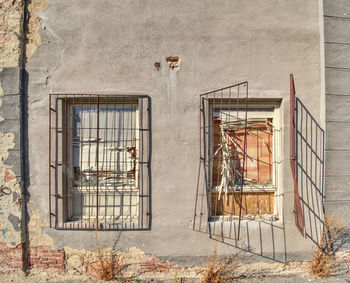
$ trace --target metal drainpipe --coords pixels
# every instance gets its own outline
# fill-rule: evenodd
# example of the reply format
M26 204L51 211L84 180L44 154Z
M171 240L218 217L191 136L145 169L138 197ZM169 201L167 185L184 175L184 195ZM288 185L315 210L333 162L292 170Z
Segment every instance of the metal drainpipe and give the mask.
M22 36L20 76L19 88L20 96L19 102L20 106L20 140L21 186L22 195L21 198L21 210L22 218L21 216L22 248L23 271L26 273L29 267L29 244L28 225L27 210L29 177L28 170L29 170L28 163L28 120L27 116L28 108L27 102L28 96L28 76L26 70L26 44L27 24L29 17L27 9L29 0L23 0L23 9Z

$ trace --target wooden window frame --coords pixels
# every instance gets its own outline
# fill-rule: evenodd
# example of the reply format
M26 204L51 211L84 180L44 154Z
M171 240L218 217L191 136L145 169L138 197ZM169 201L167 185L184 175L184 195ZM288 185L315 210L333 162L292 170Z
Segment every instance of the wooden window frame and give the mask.
M279 202L276 197L280 192L281 175L280 177L281 167L281 122L280 103L271 101L267 102L263 101L259 102L250 102L248 106L248 119L251 114L253 109L262 111L254 111L255 116L250 118L261 118L264 114L268 114L266 118L272 118L273 129L273 143L272 162L273 166L272 171L272 184L270 185L257 184L251 185L243 185L243 194L251 193L255 194L258 193L274 193L274 198L273 213L270 215L278 216L279 212ZM214 146L213 139L213 131L214 127L213 123L214 113L221 110L217 108L223 109L238 105L244 108L244 103L233 101L229 104L219 104L211 103L209 107L209 156L213 157L214 153L213 150ZM218 194L218 186L213 185L213 162L210 162L209 169L210 199L212 198L212 194ZM232 185L228 189L229 193L235 192L236 190ZM218 217L214 215L214 219Z

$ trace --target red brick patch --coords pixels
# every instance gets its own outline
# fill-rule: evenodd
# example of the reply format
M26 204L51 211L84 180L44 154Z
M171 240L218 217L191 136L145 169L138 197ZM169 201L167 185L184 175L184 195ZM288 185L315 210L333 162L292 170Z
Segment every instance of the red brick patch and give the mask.
M6 183L16 178L15 177L11 172L9 169L8 169L7 168L4 180L5 182Z
M64 272L64 254L63 250L56 251L56 250L50 248L50 247L43 246L39 246L37 247L31 247L30 249L29 262L29 266L32 268L52 270L56 270L60 272Z
M7 247L5 243L0 243L0 268L9 269L20 269L23 267L22 248L22 244L21 244L14 248Z
M38 247L31 247L29 253L28 263L30 268L36 269L40 269L53 270L64 273L64 254L63 250L57 251L49 247L40 246ZM24 263L22 251L22 244L21 244L14 248L7 247L4 243L0 243L0 268L9 269L19 269L23 268Z

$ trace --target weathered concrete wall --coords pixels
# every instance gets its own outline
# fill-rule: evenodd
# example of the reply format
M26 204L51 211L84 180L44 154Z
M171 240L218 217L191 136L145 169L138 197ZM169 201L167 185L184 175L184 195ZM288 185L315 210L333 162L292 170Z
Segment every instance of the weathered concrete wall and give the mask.
M0 46L1 51L0 60L0 145L0 188L5 189L9 194L0 196L0 242L5 244L9 247L15 247L22 243L21 226L21 189L20 182L21 178L20 153L20 70L22 46L22 35L23 1L2 1L0 12L1 21Z
M27 141L23 142L26 131L24 123L26 112L22 113L26 108L22 106L26 99L26 85L21 83L25 80L23 76L23 62L30 57L40 43L40 38L38 30L41 19L35 15L39 10L44 8L46 2L34 0L28 5L27 35L23 30L23 22L25 6L24 1L8 0L0 2L1 31L0 36L0 143L0 198L0 268L18 269L27 266L37 268L48 268L63 271L63 251L56 251L51 247L46 235L41 234L41 222L36 220L36 211L26 211L26 203L28 199L24 197L23 191L26 185L24 181L23 159ZM32 232L30 238L33 244L30 248L28 244L26 214L31 213L32 221L29 226ZM23 54L25 49L27 55Z
M48 93L86 93L145 94L152 98L152 229L148 231L133 231L123 232L118 246L125 250L132 246L154 255L184 261L184 257L207 256L217 246L218 254L236 253L235 245L244 250L278 260L284 260L287 251L289 260L296 256L308 255L312 247L311 242L302 238L294 225L292 180L289 167L289 74L294 73L298 95L316 118L320 118L320 51L319 10L318 1L262 1L258 4L254 1L172 1L168 0L140 1L84 0L70 1L66 0L56 1L50 0L47 8L38 14L42 20L39 30L42 40L27 65L29 76L29 146L31 211L40 211L40 217L30 230L31 235L46 235L46 242L58 249L65 247L94 249L94 232L80 231L58 231L48 227L49 218L48 195ZM245 80L249 81L250 97L281 99L282 145L282 174L279 191L284 214L272 225L268 223L244 222L243 237L238 243L220 244L207 236L191 231L198 164L198 94ZM111 246L117 237L117 232L98 232L102 246ZM176 73L168 68L166 61L167 56L181 56L181 67ZM154 62L162 62L159 71L154 67Z
M0 16L1 20L0 31L0 191L0 268L20 268L23 266L22 255L22 246L23 240L22 227L22 202L23 204L22 192L20 183L21 179L20 144L20 80L23 38L22 19L23 21L23 0L18 1L1 1L0 6Z
M350 165L349 161L350 155L350 146L349 142L350 132L350 120L349 116L350 98L350 49L349 45L350 41L350 2L345 0L336 1L324 0L325 41L326 87L326 131L327 135L326 154L326 201L325 199L326 211L329 214L335 214L347 221L348 226L350 222Z

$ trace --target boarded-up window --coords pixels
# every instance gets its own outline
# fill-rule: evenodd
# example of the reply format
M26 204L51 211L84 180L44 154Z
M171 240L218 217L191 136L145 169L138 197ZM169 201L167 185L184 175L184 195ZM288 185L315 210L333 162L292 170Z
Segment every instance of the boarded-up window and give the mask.
M276 173L274 164L274 160L277 156L275 142L276 137L275 130L275 112L273 107L258 107L249 109L247 113L247 117L243 117L244 113L240 112L231 111L229 106L225 107L221 106L216 108L215 104L212 109L212 165L211 169L212 183L211 212L212 216L228 215L232 214L239 215L241 180L241 173L244 177L242 207L242 214L246 215L269 214L274 214L274 196L276 188ZM240 118L243 119L247 118L247 124L240 123ZM246 130L246 146L244 143L244 136ZM245 161L244 148L247 155Z

